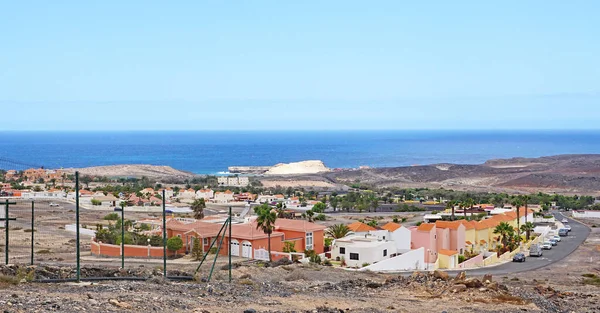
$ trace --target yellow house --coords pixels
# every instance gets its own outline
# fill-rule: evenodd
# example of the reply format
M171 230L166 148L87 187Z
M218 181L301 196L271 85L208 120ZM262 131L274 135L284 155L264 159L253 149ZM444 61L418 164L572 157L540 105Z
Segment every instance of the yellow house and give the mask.
M465 249L468 251L478 251L478 247L476 237L476 233L475 226L476 222L472 221L460 220L460 221L465 227Z
M458 267L458 251L454 250L450 250L440 249L439 251L438 249L438 254L439 268L446 269L452 269Z
M475 243L476 247L475 251L480 252L487 251L489 247L489 233L487 224L483 221L479 221L481 222L476 222L474 226L475 234Z

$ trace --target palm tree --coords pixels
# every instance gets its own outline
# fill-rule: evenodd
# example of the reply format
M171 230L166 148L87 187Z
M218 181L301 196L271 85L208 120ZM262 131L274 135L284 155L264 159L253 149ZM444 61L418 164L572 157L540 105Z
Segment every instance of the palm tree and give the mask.
M192 203L191 208L193 210L194 214L194 218L198 219L202 219L204 218L204 214L203 210L204 210L206 206L204 198L199 198L201 199L197 199Z
M508 238L511 236L514 231L512 227L507 223L505 222L500 222L495 228L493 232L493 233L498 234L502 237L501 240L504 248L506 248L508 244Z
M278 218L283 218L285 217L285 213L286 205L283 203L277 203L276 207L277 215Z
M451 219L453 222L455 219L455 202L451 200L449 201L447 201L446 204L445 208L446 210L451 209L452 212Z
M329 236L335 239L343 238L343 237L347 236L350 232L350 230L347 225L343 224L336 224L329 227L326 232Z
M472 210L475 203L473 199L472 198L469 198L463 203L463 207L464 219L467 220L467 208L469 208Z
M530 237L530 232L532 232L534 230L535 226L532 222L526 222L525 224L521 225L520 229L521 231L526 233L526 240L529 241Z
M519 208L522 204L520 199L517 197L516 199L515 197L511 203L512 206L516 208L517 218L517 229L520 229L520 219Z
M272 210L268 205L266 206L258 206L255 210L258 216L256 220L257 225L257 229L259 229L266 233L268 237L268 241L269 261L272 261L271 254L271 235L275 227L275 222L277 218L276 210Z

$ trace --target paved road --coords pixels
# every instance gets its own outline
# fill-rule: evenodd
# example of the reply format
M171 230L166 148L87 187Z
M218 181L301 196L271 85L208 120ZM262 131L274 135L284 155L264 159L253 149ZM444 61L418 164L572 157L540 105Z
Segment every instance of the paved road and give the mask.
M487 268L468 270L468 273L474 275L481 275L488 274L497 275L527 271L536 270L561 260L569 255L573 252L586 240L590 233L590 229L586 226L569 218L567 218L572 229L567 237L562 237L560 242L550 250L543 250L543 257L527 257L526 262L520 263L514 262L510 262L493 267ZM553 212L553 214L559 221L566 217L558 212ZM460 271L448 271L449 274L457 273Z

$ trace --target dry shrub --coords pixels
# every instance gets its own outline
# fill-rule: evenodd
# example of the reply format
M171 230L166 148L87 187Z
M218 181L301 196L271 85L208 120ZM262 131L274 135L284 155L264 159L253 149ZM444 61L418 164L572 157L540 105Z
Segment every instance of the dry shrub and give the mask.
M284 279L287 281L291 281L306 280L306 278L304 274L300 271L293 271Z
M254 283L249 279L241 279L240 281L239 279L239 284L244 285L254 285Z

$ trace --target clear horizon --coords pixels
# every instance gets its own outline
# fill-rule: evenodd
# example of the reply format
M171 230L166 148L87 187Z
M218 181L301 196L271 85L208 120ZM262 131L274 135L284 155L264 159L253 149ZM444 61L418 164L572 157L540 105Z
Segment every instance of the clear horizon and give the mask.
M462 2L428 4L382 1L375 5L356 1L341 1L297 3L268 2L213 3L181 2L176 5L138 1L90 3L71 1L30 5L16 2L4 4L0 14L0 29L5 30L0 61L0 108L9 113L0 124L0 131L234 131L465 130L598 130L600 111L600 43L597 39L599 2L586 1L576 4L540 1L514 2L499 6L492 3Z

